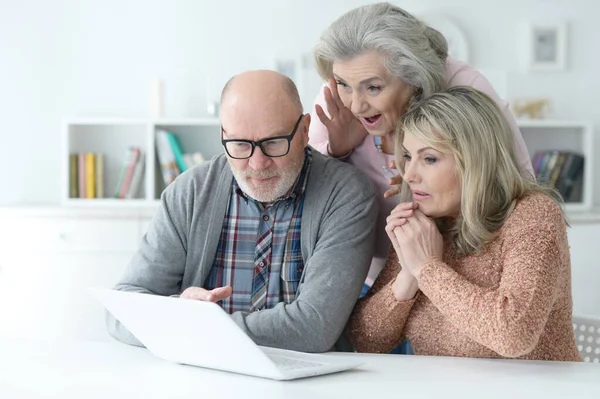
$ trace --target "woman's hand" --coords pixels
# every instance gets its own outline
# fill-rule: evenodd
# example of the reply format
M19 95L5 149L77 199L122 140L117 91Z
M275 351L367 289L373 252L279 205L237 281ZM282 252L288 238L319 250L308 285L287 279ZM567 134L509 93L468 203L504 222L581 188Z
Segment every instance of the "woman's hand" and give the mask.
M345 107L339 96L337 87L337 83L334 79L330 79L329 86L324 88L324 94L328 112L330 116L329 118L320 105L315 106L316 113L320 120L328 130L329 142L328 152L335 157L342 157L348 154L363 142L368 133L360 122L349 109Z
M391 212L386 221L386 232L392 243L393 247L397 254L401 264L404 267L402 255L396 235L395 230L401 227L407 222L407 218L413 217L415 211L418 207L418 204L413 202L403 202L396 206Z
M384 194L384 198L391 198L399 194L402 182L402 177L399 172L396 168L396 164L394 160L389 163L389 167L392 171L396 171L398 173L394 177L390 178L388 182L390 184L391 188L387 190Z
M394 231L407 223L408 218L414 217L414 211L418 208L418 204L411 202L404 202L396 206L392 211L390 215L387 219L386 231L390 239L398 257L402 269L397 276L392 286L392 290L397 301L406 301L412 299L418 290L418 283L414 276L409 271L404 269L404 261L400 247Z
M442 259L443 253L443 238L438 229L434 221L429 218L418 209L415 209L412 217L405 218L403 223L397 223L399 227L394 227L391 230L394 236L396 252L401 260L403 269L407 270L418 280L422 267L429 262Z

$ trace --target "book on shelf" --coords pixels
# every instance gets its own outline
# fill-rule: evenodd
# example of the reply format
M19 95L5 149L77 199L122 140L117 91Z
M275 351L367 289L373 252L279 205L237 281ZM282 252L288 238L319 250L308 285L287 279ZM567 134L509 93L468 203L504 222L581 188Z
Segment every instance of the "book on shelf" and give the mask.
M126 167L125 176L119 192L116 196L121 199L124 199L131 184L136 165L138 161L140 153L140 149L137 147L133 147L130 159Z
M156 131L155 137L157 157L159 162L161 175L166 186L175 180L180 174L205 161L203 155L199 152L189 153L185 151L176 134L160 129Z
M85 198L86 177L85 170L85 154L83 153L79 153L78 156L78 198Z
M166 186L173 182L180 173L181 172L176 162L175 156L168 139L167 132L163 130L158 130L156 133L156 146L158 159L163 180Z
M79 196L78 183L79 185L78 178L78 154L69 154L69 198L76 198Z
M143 151L138 147L129 147L126 151L125 156L123 159L114 194L114 198L122 199L126 199L136 198L139 191L140 184L143 181L144 169L145 171Z
M89 199L96 198L102 198L103 194L103 185L104 173L103 154L99 153L84 152L74 153L69 154L69 198L76 198Z
M96 172L95 169L95 157L93 153L85 153L85 198L90 199L96 198L95 181Z
M188 168L183 158L183 151L178 139L174 134L169 132L165 132L170 146L172 151L180 173L185 172Z
M131 182L124 197L127 199L131 199L138 198L143 180L145 169L145 153L141 150L135 165Z
M96 163L95 166L95 171L96 177L95 175L96 189L96 198L104 198L104 157L102 153L96 153L95 156Z
M580 202L582 197L584 168L584 157L580 154L568 151L548 150L546 151L538 151L535 155L532 163L537 181L548 186L556 189L561 195L565 202Z

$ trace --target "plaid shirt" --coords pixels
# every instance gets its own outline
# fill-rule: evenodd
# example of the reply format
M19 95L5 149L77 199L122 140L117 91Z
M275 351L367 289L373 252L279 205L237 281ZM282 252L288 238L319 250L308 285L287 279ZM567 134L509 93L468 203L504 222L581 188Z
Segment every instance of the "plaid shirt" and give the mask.
M253 282L256 271L254 266L255 258L259 250L258 240L271 230L272 241L262 244L262 249L267 245L271 245L271 266L268 272L266 302L262 309L270 309L280 302L290 303L294 301L304 266L301 250L301 227L304 193L312 160L311 150L307 146L303 166L296 182L287 194L266 208L259 202L252 199L243 193L235 180L230 193L228 205L214 262L204 286L208 290L229 285L234 289L232 295L219 303L229 314L238 311L251 311L251 301Z

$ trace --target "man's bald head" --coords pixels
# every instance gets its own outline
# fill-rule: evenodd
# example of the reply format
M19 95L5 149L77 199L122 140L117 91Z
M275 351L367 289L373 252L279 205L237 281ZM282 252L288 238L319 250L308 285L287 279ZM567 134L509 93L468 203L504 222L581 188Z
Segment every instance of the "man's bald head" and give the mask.
M221 98L221 109L231 106L239 106L241 102L268 107L284 107L295 114L298 115L302 113L303 109L297 88L294 82L286 76L277 72L268 70L255 70L242 73L231 78L225 85L222 91Z
M248 195L258 201L266 203L275 201L288 193L299 175L305 160L305 152L309 138L310 115L303 114L303 110L295 84L288 77L273 71L259 70L246 72L232 78L223 89L220 114L222 139L226 142L228 161L239 187ZM248 141L253 142L251 148L248 147ZM239 152L240 147L248 151Z

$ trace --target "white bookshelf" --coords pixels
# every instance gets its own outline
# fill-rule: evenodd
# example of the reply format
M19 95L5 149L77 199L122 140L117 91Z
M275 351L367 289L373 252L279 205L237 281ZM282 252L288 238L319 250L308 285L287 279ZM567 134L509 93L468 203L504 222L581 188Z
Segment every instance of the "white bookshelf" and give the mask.
M585 121L563 120L519 120L517 122L529 151L532 161L537 151L552 150L570 151L584 155L583 189L581 202L570 202L565 204L566 211L570 214L592 211L593 201L594 181L593 177L594 165L594 149L593 127L591 122Z
M110 118L77 118L64 121L63 149L62 198L64 204L91 207L100 205L108 207L133 207L156 206L161 194L165 187L157 160L155 146L155 133L157 129L165 129L177 135L182 146L186 152L200 151L207 160L223 152L220 140L220 123L218 118L144 119ZM532 159L537 151L546 150L565 150L579 153L585 156L582 201L577 203L566 203L566 209L569 213L590 212L593 204L593 168L594 160L592 123L585 121L559 120L519 120L518 123ZM100 199L89 199L69 198L69 165L68 154L78 152L100 152L104 154L104 185L105 197ZM139 146L145 153L145 174L139 198L131 199L115 199L113 196L126 151L129 146Z
M137 208L157 205L160 195L165 187L156 155L155 142L155 132L159 129L165 129L177 136L185 152L201 152L206 160L223 152L220 140L220 123L217 118L155 119L93 118L66 119L63 123L63 144L61 198L63 204L87 207ZM91 199L69 198L69 154L83 152L102 153L104 157L104 197ZM145 154L145 170L144 179L137 198L129 199L118 199L114 197L119 175L125 158L127 149L137 145Z

